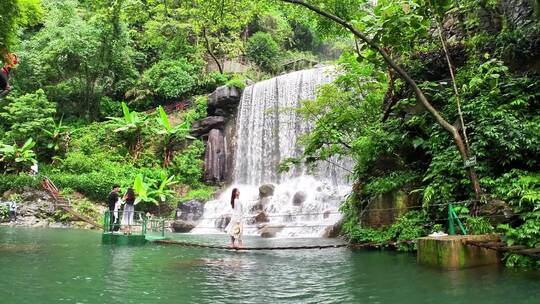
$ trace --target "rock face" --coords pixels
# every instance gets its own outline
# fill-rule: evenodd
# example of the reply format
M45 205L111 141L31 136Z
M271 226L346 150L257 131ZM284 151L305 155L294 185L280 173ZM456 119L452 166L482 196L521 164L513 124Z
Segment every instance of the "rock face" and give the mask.
M212 129L209 133L205 151L204 174L204 180L207 182L217 184L225 180L227 172L228 156L227 148L223 134L223 132L217 129Z
M235 87L221 86L208 96L208 115L224 115L229 114L236 109L240 100L242 92L241 90Z
M207 112L210 116L193 123L191 134L204 140L205 144L205 165L204 180L209 183L218 184L232 181L232 171L234 158L236 129L236 116L237 108L241 98L242 90L235 87L221 86L208 96Z
M183 233L190 232L197 225L199 220L202 218L204 210L204 203L200 201L196 200L192 200L178 205L177 209L176 218L170 225L170 226L174 232Z
M199 137L210 132L210 130L214 129L218 129L222 130L225 124L225 117L221 116L209 116L207 117L197 121L193 122L192 126L191 133L194 136Z
M271 196L274 194L275 186L272 184L265 184L259 187L259 196L260 198L264 198L270 196Z
M389 192L381 195L371 202L369 209L365 211L361 218L362 224L369 227L380 227L393 224L397 218L408 210L408 207L419 205L419 200L418 196L409 194L408 188Z
M197 200L192 200L178 205L177 212L177 218L175 218L179 220L190 221L195 221L199 220L202 216L204 211L204 203Z
M341 232L341 227L342 223L340 222L334 225L326 227L324 233L323 232L323 237L328 238L333 238L338 237Z
M496 226L499 224L503 224L514 223L520 220L518 216L514 213L511 207L507 205L504 201L498 200L493 200L484 205L481 205L478 211L478 215L487 217L492 225Z
M298 191L300 192L296 192L293 198L293 205L298 206L302 205L302 203L306 200L307 196L307 194L303 191Z

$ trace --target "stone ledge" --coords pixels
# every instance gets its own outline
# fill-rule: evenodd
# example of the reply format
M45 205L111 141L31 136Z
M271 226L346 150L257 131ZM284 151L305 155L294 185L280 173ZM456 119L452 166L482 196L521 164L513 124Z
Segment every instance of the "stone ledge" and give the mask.
M417 239L417 263L448 270L462 269L467 268L488 265L498 264L500 260L498 252L494 250L465 245L465 241L499 241L499 236L494 234L489 234L485 235L462 235L435 237L425 237Z

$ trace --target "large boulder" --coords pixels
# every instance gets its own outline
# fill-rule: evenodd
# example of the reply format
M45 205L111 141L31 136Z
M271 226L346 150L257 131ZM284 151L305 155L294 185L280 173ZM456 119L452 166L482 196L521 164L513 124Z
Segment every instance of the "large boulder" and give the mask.
M198 137L208 133L211 129L218 129L223 130L225 123L225 118L222 116L210 116L193 122L191 128L191 135Z
M272 184L264 184L259 187L259 196L260 198L264 198L270 196L271 196L274 194L275 186Z
M269 222L269 220L268 215L264 212L259 212L257 215L251 218L247 221L249 225L250 224L256 224Z
M336 224L329 226L326 227L323 233L323 237L328 238L333 238L338 237L341 232L341 228L342 224L341 222L336 223Z
M192 200L178 205L177 210L177 219L187 221L195 221L199 220L202 216L204 211L204 203L200 201L196 200Z
M478 211L478 215L488 218L490 222L493 226L497 226L499 224L511 224L519 221L519 217L514 213L511 207L507 205L504 201L495 199L479 207Z
M258 231L263 238L272 238L276 236L278 232L282 231L285 226L281 224L279 225L262 224L258 226Z
M302 191L297 191L293 197L293 204L294 206L298 206L302 205L302 203L306 200L307 196L306 192Z
M224 230L230 222L231 220L231 216L229 215L222 215L214 221L214 226L219 229Z
M242 90L235 87L221 86L208 96L208 114L211 115L232 113L237 106L241 98Z
M196 226L196 223L192 221L180 220L174 220L176 221L172 222L171 227L172 228L174 232L184 233L189 232Z

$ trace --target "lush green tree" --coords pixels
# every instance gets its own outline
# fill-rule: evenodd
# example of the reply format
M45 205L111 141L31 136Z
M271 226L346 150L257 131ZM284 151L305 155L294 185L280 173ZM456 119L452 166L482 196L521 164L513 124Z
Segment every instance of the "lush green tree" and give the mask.
M126 141L129 147L131 153L134 159L137 159L142 148L143 143L141 134L143 128L146 123L146 116L143 114L134 111L130 111L127 105L123 101L122 103L123 117L108 117L110 123L115 127L114 132L123 134Z
M262 32L258 32L248 39L246 46L246 54L249 59L253 61L262 68L270 72L275 66L276 61L279 51L279 47L270 34Z
M110 15L80 13L77 1L71 0L59 2L47 2L45 7L46 13L43 28L30 39L23 42L21 46L20 57L21 61L17 75L17 84L23 91L30 91L42 87L52 99L59 103L59 111L83 115L90 119L96 119L100 116L99 105L101 95L121 95L134 79L135 73L132 63L133 53L129 45L129 40L123 27L117 19L118 7L123 2L114 5L111 10L105 10Z
M38 89L35 93L26 94L19 97L7 97L8 104L4 106L0 112L0 116L6 124L9 131L6 132L6 137L13 141L21 143L31 137L35 138L39 138L42 133L42 128L47 128L54 125L53 117L56 112L55 104L47 99L46 95L42 89Z
M143 85L146 85L155 96L162 99L183 99L196 86L200 72L200 68L197 66L189 63L185 58L174 60L163 60L156 63L144 72L143 81Z

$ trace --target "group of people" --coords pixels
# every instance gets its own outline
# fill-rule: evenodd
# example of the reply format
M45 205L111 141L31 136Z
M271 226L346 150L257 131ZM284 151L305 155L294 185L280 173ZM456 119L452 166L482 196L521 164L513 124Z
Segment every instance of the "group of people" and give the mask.
M119 194L120 190L120 185L113 185L112 190L108 197L108 206L110 219L109 224L109 231L113 232L120 230L121 226L124 234L128 234L131 235L132 231L133 219L135 211L135 191L129 187L121 199ZM123 210L121 219L121 223L120 221L119 214L123 204Z
M120 186L115 184L112 189L108 197L108 206L110 219L109 223L109 231L114 232L119 231L121 227L124 234L131 234L132 232L133 219L135 211L135 194L133 188L128 188L125 194L120 199ZM243 242L242 238L243 232L243 206L239 199L240 197L240 192L237 187L232 190L230 203L232 212L230 221L225 229L226 232L230 235L231 243L230 247L243 247ZM122 205L123 207L121 222L119 216Z

